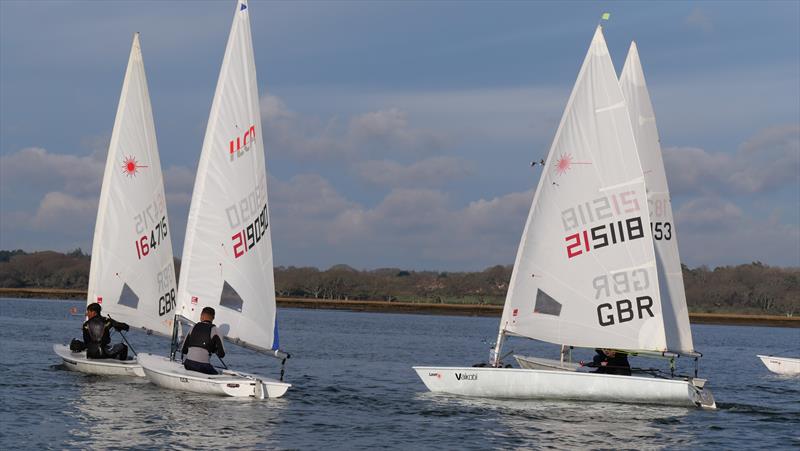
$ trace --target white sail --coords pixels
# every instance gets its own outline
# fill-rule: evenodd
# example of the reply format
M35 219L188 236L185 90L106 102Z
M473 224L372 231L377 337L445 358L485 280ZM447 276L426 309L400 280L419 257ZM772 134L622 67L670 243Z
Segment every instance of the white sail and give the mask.
M651 224L657 262L657 266L668 348L672 351L688 353L694 352L678 247L676 230L655 117L636 45L633 41L620 77L620 84L627 103L646 184Z
M602 32L598 26L580 71L545 164L522 237L500 326L502 332L560 344L588 347L664 351L666 343L653 244L651 234L645 184L625 103Z
M210 306L216 309L215 321L221 333L231 340L252 348L268 350L278 349L272 251L267 200L267 181L256 75L247 1L241 0L237 4L208 122L192 198L183 253L178 300L180 316L197 323L202 307Z
M171 239L161 167L151 106L138 33L134 37L108 152L97 216L92 252L87 303L97 302L101 304L104 314L135 327L165 335L171 334L176 298L176 289Z

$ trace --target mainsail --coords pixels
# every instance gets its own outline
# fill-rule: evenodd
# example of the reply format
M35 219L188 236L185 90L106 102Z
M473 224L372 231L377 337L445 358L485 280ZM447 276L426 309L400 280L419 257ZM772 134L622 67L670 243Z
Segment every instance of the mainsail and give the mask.
M138 33L134 36L108 152L98 210L92 253L87 303L99 302L103 308L103 313L132 326L164 335L171 334L176 298L176 289L171 239L161 167L152 112Z
M267 181L256 75L247 1L240 0L237 4L208 122L192 198L183 253L178 300L178 314L191 322L198 322L202 307L210 306L216 309L215 321L221 333L231 340L251 348L262 350L278 350L271 236L267 198Z
M620 77L620 84L627 103L647 188L647 193L657 266L668 348L673 351L687 353L694 352L676 234L668 186L654 113L636 45L633 41Z
M500 326L501 332L566 345L634 350L663 351L667 348L644 179L625 101L600 27L598 26L578 76L545 164L521 240Z

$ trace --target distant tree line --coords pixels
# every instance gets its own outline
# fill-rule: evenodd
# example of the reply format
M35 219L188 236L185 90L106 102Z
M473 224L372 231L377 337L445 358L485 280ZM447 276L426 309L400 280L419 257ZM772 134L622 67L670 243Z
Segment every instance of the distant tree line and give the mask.
M479 272L448 272L404 270L400 268L386 268L360 271L346 265L336 265L324 271L313 267L275 267L276 292L277 296L340 300L373 300L442 303L503 304L513 266L496 265ZM748 264L718 267L712 270L705 266L694 268L682 267L689 309L693 312L713 312L791 315L800 314L800 268L771 267L760 262ZM79 249L65 253L49 251L28 253L21 250L0 250L0 288L52 288L87 289L90 258ZM176 274L179 274L180 261L176 259Z

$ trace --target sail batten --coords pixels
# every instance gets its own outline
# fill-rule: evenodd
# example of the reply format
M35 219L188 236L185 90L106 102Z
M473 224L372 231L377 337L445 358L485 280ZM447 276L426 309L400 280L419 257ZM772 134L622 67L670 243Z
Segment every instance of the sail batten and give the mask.
M694 353L677 241L677 235L655 117L636 44L632 42L620 78L620 85L627 102L634 133L648 191L648 198L657 265L668 347L672 350L684 353Z
M182 263L178 301L180 315L192 322L197 322L203 307L212 306L216 311L215 321L222 335L230 341L261 350L277 349L276 317L271 236L268 203L266 170L256 74L250 27L249 12L246 1L240 0L237 4L210 112L191 203Z
M138 32L134 35L109 147L103 180L93 241L87 303L99 302L103 309L103 314L136 328L162 335L169 335L172 328L176 291L171 235L153 117Z
M644 175L638 157L627 108L600 27L598 27L579 73L543 168L521 240L501 322L501 332L559 344L567 343L574 346L663 351L667 349L656 270L656 259L649 231L650 227ZM536 311L537 297L546 311Z

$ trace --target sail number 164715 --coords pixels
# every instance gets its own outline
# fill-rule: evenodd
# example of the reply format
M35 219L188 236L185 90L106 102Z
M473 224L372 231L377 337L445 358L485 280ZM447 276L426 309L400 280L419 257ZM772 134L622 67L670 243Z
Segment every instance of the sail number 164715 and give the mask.
M146 233L137 239L135 240L135 244L138 260L150 254L150 251L155 249L162 244L162 240L166 238L168 233L167 229L166 216L162 216L162 218L149 233Z

